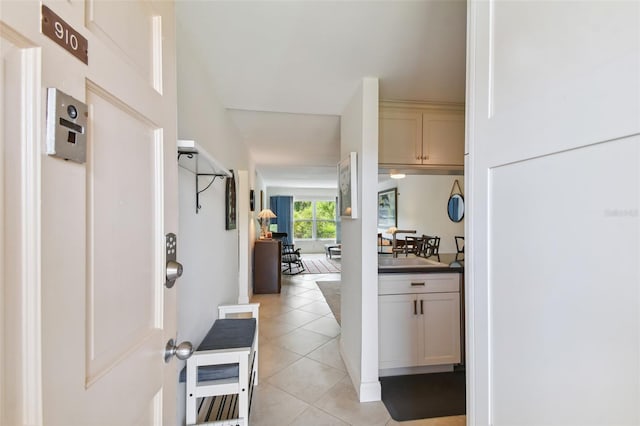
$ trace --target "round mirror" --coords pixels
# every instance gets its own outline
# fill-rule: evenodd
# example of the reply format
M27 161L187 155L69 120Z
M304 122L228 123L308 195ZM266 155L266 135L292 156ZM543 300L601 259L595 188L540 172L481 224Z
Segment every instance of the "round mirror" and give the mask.
M459 222L463 219L464 215L464 200L462 194L453 194L449 199L447 209L449 218L454 222Z

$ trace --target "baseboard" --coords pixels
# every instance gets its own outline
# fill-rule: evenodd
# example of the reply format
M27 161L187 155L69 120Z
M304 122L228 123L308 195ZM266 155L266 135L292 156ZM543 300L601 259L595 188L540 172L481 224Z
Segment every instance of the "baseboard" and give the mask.
M449 372L454 371L454 366L450 364L445 365L426 366L410 367L404 367L381 369L379 371L379 377L396 376L402 375L421 374L430 373Z
M355 370L351 364L349 359L344 355L344 348L341 338L339 341L339 350L349 376L358 396L359 402L368 402L381 401L381 385L379 380L368 382L362 382L361 379L360 372Z
M366 382L360 383L359 402L370 402L381 401L381 385L379 380L371 382Z

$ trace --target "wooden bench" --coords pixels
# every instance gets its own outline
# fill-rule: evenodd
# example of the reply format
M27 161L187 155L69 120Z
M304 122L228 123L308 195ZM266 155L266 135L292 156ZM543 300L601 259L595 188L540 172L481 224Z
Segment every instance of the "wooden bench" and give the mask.
M214 397L210 404L219 406L215 419L207 419L208 425L229 425L248 426L250 406L253 386L258 384L258 339L259 303L239 305L225 305L218 307L220 319L216 320L198 348L186 362L186 366L181 373L179 381L186 381L186 425L196 425L198 418L198 398ZM237 318L238 314L247 314L251 314L250 318ZM220 396L220 402L215 401ZM228 318L231 314L235 318Z

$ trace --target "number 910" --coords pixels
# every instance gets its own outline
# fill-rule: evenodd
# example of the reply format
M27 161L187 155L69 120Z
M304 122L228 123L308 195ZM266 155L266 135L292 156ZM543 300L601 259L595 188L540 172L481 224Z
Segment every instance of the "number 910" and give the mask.
M58 21L54 22L55 36L62 40L74 50L78 50L78 40L75 34L71 34L67 28L64 28L62 24Z

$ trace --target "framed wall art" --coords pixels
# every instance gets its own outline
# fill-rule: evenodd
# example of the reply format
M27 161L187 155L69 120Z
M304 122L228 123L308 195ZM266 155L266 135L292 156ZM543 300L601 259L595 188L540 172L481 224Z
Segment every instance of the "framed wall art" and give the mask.
M340 211L340 216L354 219L357 218L357 152L352 152L338 164L338 203Z
M377 216L378 214L377 227L380 229L387 229L393 227L397 227L397 188L390 189L378 192L378 199Z
M232 176L226 178L226 190L225 227L226 230L232 230L236 229L237 214L236 209L236 194L235 175L233 170L230 170Z

